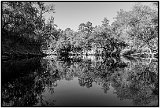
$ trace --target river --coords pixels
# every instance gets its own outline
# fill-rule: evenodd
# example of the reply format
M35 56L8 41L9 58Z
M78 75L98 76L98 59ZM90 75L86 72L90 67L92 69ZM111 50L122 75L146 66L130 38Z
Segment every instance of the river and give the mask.
M52 55L47 57L39 58L35 58L19 60L2 61L1 84L1 102L2 106L157 106L158 104L158 59L146 59L123 57L116 57L104 58L100 56L85 56L59 57Z

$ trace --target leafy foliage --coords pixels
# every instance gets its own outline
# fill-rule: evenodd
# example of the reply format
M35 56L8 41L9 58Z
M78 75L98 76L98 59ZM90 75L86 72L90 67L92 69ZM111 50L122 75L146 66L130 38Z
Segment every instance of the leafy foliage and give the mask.
M42 52L41 47L45 40L46 40L44 36L46 36L45 34L48 28L45 25L45 19L43 18L43 14L47 12L53 11L54 13L54 9L53 6L45 6L43 2L2 2L2 39L3 43L2 48L3 49L2 51L3 55L5 53L12 53L10 54L15 55L20 48L20 53L25 55L27 53L23 53L25 52L25 49L28 54L33 54L33 51L35 51L34 54L42 54ZM19 47L23 46L23 48L22 49ZM28 47L33 47L29 49L28 48ZM10 52L10 50L14 52ZM9 46L12 45L12 47ZM17 43L15 42L18 41Z

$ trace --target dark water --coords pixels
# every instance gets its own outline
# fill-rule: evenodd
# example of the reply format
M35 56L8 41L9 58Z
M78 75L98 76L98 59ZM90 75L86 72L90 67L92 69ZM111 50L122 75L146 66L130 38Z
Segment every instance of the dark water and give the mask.
M1 83L1 102L2 106L157 106L158 104L158 60L146 58L146 59L123 57L115 58L104 58L100 56L84 56L78 57L73 56L69 58L53 56L49 56L42 58L35 58L23 60L15 61L2 62Z

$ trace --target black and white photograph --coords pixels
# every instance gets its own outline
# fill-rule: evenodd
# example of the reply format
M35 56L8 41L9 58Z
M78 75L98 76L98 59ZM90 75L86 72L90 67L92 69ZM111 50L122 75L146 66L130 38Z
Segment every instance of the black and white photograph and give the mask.
M1 1L1 91L1 107L159 107L159 1Z

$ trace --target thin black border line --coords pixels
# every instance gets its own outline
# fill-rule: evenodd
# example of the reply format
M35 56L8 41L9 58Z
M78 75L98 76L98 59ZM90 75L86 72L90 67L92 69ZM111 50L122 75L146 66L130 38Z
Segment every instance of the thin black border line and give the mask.
M158 53L157 51L158 55L158 67L159 65L159 0L157 1L21 1L24 2L158 2ZM159 95L158 97L158 106L50 106L53 107L159 107ZM20 1L1 1L1 14L2 12L2 2L22 2ZM1 100L1 107L15 107L13 106L2 106L2 98ZM158 86L159 84L159 67L158 69ZM30 106L33 107L45 107L43 106ZM2 39L1 41L1 50L2 48ZM2 50L1 52L1 61L2 59ZM2 34L2 26L1 27L1 36ZM25 106L17 106L20 107L27 107ZM1 17L1 23L2 21L2 15ZM1 62L1 68L2 66L2 60ZM49 106L44 106L47 107L51 107ZM2 93L1 91L1 95L2 97ZM2 80L2 75L1 78ZM159 87L158 90L159 92ZM2 25L2 23L0 24ZM1 70L2 72L2 69Z
M40 1L31 1L33 0L30 1L26 0L28 1L19 0L21 1L16 0L18 1L13 1L9 0L11 1L7 1L3 0L5 1L1 0L1 4L3 2L158 2L158 6L159 4L159 0L157 0L151 1L153 0L149 1L42 1L44 0Z

